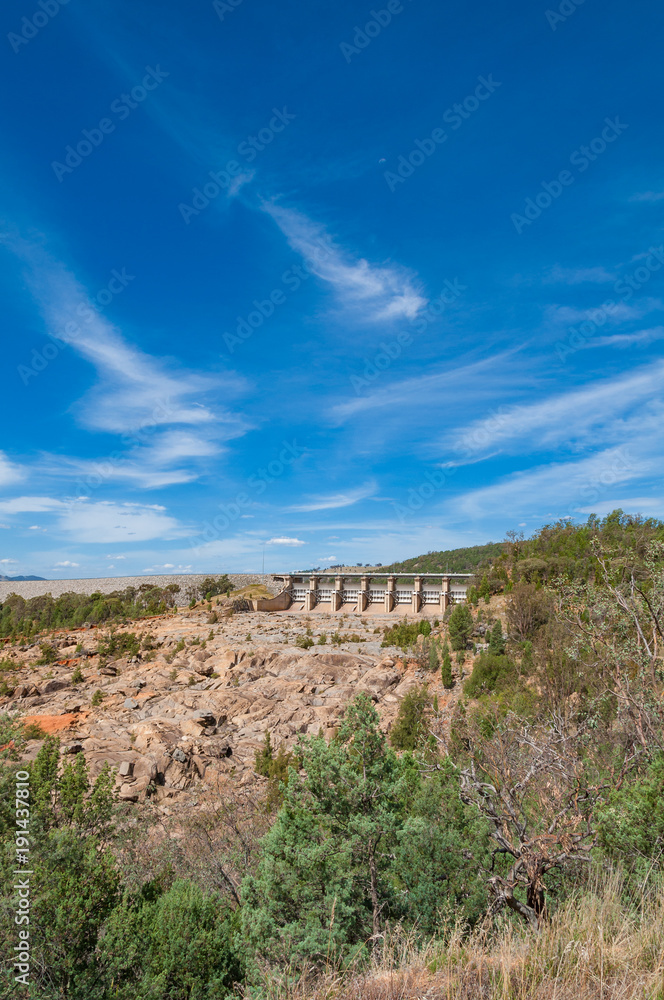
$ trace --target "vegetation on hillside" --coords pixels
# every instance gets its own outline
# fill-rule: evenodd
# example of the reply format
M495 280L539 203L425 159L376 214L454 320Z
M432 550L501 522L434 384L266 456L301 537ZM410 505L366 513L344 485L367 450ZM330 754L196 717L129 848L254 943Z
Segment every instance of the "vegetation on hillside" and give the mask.
M162 614L174 607L180 588L176 583L162 588L146 583L107 594L96 592L90 595L69 592L55 598L48 594L26 599L12 592L0 605L0 637L8 637L14 640L23 637L29 639L46 630L80 627L85 624L120 623ZM195 601L227 593L234 588L225 574L218 578L208 578L187 588L186 598Z
M455 997L570 998L614 996L662 1000L664 891L664 542L661 524L618 514L577 527L561 522L531 540L509 539L498 561L487 564L487 580L504 580L504 629L494 605L457 606L447 620L446 641L398 626L393 638L413 646L457 693L442 709L423 684L403 698L390 733L383 732L371 698L362 692L351 702L333 739L301 734L292 748L275 752L268 736L255 757L256 771L267 779L265 794L251 799L244 788L196 816L166 844L151 843L142 819L130 822L113 798L108 771L91 784L82 758L62 757L56 740L48 738L29 769L33 812L30 859L35 871L33 998L191 1000L243 995L254 1000L318 997ZM15 813L10 792L17 765L8 749L0 773L0 876L5 900L11 900L16 862ZM10 971L15 940L12 905L0 907L0 959ZM472 669L453 677L448 641ZM470 648L477 640L486 648L473 658ZM0 728L6 738L15 724L6 719Z

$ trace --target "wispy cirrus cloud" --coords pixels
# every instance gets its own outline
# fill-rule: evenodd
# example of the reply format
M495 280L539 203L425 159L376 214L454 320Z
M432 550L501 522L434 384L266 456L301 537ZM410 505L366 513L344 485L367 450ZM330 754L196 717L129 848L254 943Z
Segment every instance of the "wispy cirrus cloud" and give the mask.
M289 510L299 512L309 512L347 507L370 497L376 492L376 485L374 481L366 483L355 489L325 496L316 496L304 503L290 507Z
M22 480L25 476L25 470L20 467L13 462L9 460L5 453L0 451L0 487L12 485Z
M548 509L563 505L571 510L595 512L599 501L609 488L642 478L655 467L654 462L621 447L604 450L578 461L558 462L541 465L526 471L513 473L488 486L466 492L454 498L455 512L474 518L481 518L497 508L514 514L528 512L540 508L542 503L546 503Z
M604 427L604 432L625 418L636 407L642 408L646 400L652 400L660 396L664 371L664 362L660 362L615 379L607 379L527 405L518 405L502 411L495 419L474 421L459 430L452 440L453 450L457 453L466 453L473 457L506 448L518 451L541 450L584 439ZM624 426L617 433L627 434ZM637 421L644 417L637 415Z
M117 328L94 308L84 287L64 264L54 259L39 245L14 236L4 236L5 245L24 263L26 280L45 322L48 334L72 348L97 369L97 382L72 408L85 429L123 435L127 445L125 457L108 468L108 478L132 481L135 485L160 486L189 481L197 477L197 459L208 459L219 451L221 443L246 432L250 427L244 417L218 404L221 390L228 399L243 390L245 381L234 375L212 375L184 370L170 362L148 354L128 342ZM89 463L58 456L57 468L64 470L68 465L84 472ZM88 318L82 324L79 320L81 303L89 305Z
M637 193L631 196L629 200L632 202L658 202L664 199L664 191L653 191L648 191Z
M576 285L588 283L599 284L613 282L618 277L601 266L585 268L573 268L556 265L549 270L544 279L545 284L557 284Z
M610 309L603 306L595 308L584 308L555 304L549 305L545 311L545 321L554 326L568 326L588 320L594 323L598 323L598 314L601 318L599 321L602 325L606 323L613 325L641 319L650 313L664 310L664 303L661 299L649 297L630 303L617 301Z
M303 257L312 273L331 286L344 307L350 309L361 319L372 322L413 318L427 305L427 301L406 269L393 264L375 265L362 258L358 259L334 244L324 227L301 213L272 202L263 203L264 212L270 215L285 236L290 246Z

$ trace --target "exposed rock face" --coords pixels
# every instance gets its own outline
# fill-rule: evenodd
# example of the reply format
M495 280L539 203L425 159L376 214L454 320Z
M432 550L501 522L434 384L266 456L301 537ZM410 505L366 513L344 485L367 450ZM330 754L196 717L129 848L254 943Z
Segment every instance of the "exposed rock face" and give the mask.
M116 632L132 631L144 641L139 656L101 664L96 649L106 629L86 631L86 657L74 657L85 679L71 688L72 659L64 666L33 667L39 648L7 649L4 654L20 662L15 691L0 701L0 710L37 722L45 732L60 734L64 753L83 753L94 777L107 761L116 769L118 795L125 801L140 802L148 797L166 811L176 804L186 805L194 793L232 781L242 785L261 780L254 772L254 755L269 730L273 746L291 748L299 734L324 734L329 739L337 730L350 701L362 690L373 699L385 728L389 728L403 696L417 683L427 682L442 708L457 696L443 690L439 677L402 662L399 650L380 648L382 619L318 614L308 636L317 644L307 649L294 646L295 640L307 632L308 619L280 613L242 612L210 628L205 611L185 612L132 624ZM67 652L74 652L81 633L75 630L55 638ZM33 758L42 743L31 741L26 759ZM342 632L340 645L330 646L324 639ZM361 642L350 642L350 635L360 637Z

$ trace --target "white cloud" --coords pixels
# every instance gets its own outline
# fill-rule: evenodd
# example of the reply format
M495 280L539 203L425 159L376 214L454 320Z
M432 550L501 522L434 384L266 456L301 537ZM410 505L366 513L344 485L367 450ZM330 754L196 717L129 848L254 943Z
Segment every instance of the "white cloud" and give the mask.
M267 545L286 546L295 547L301 546L306 544L306 542L293 537L276 537L268 540L264 543Z
M622 448L611 448L578 461L552 463L510 475L489 486L466 492L454 500L454 508L469 517L481 517L499 510L526 513L545 498L548 505L563 504L581 510L581 505L591 500L591 511L596 509L595 498L600 499L612 486L638 479L655 467L655 463L634 455Z
M466 406L472 393L485 402L493 387L497 393L503 390L497 374L500 365L514 354L513 350L459 366L451 366L413 378L382 383L374 389L368 386L367 391L332 407L330 413L334 422L343 423L353 418L356 414L389 407L393 412L398 408L416 407L413 416L426 404L439 406L442 392L449 407L458 402ZM514 387L514 371L508 375L510 387ZM490 380L480 378L487 369L491 374Z
M616 302L612 308L606 310L602 305L595 308L580 308L555 304L549 305L545 311L545 319L553 326L568 326L588 321L596 325L598 329L605 324L613 325L641 319L652 312L664 310L664 302L658 298L641 298L638 303Z
M353 490L331 495L314 497L308 502L290 507L290 511L305 512L341 508L350 506L373 495L376 490L376 482L368 482Z
M69 506L66 502L52 498L46 497L24 496L6 500L0 501L0 511L8 514L28 512L45 512L59 509Z
M0 559L0 564L17 564L18 560L13 559L9 558L2 558L4 559Z
M177 521L163 512L163 508L133 504L122 504L107 502L99 502L91 504L76 504L60 514L57 525L60 530L73 534L79 543L91 543L138 542L155 539L172 539L184 536L188 532Z
M426 306L427 302L406 270L396 265L372 265L365 259L355 259L334 245L325 229L302 214L274 203L265 203L263 208L274 220L286 237L290 246L302 256L313 273L332 286L343 304L357 313L363 319L371 322L414 317Z
M587 268L567 268L556 265L548 272L545 278L545 283L558 283L570 285L575 285L585 283L594 283L598 284L611 282L616 280L617 275L608 272L605 268L600 266Z
M9 460L4 452L0 451L0 487L4 487L19 481L24 478L25 474L24 470L20 468Z
M635 202L658 202L664 199L664 192L645 191L645 192L637 193L631 196L630 201Z
M496 447L530 451L552 447L564 442L586 438L592 433L613 433L608 429L628 410L634 407L642 408L646 399L660 395L664 368L663 361L618 378L599 382L528 405L517 405L492 417L476 421L461 429L451 443L455 451L473 458L493 452ZM620 440L625 439L624 429Z
M179 369L171 362L150 356L128 342L111 322L93 309L85 289L62 263L54 260L41 248L21 240L6 238L7 245L26 265L26 280L43 315L48 333L77 352L94 366L98 374L97 384L73 407L81 423L89 429L127 435L129 442L126 461L79 462L58 457L50 472L95 474L92 467L104 464L106 471L102 478L123 479L151 487L186 482L197 476L197 463L217 453L218 443L245 433L249 425L244 418L216 405L212 408L206 400L222 388L227 399L244 387L244 380L234 376L216 376ZM2 467L0 463L0 485L2 481ZM174 469L179 464L185 468Z
M589 506L580 507L579 511L583 513L595 513L599 515L607 514L618 508L632 514L642 514L646 516L654 516L661 517L664 513L664 497L636 497L634 498L621 498L601 501Z
M79 567L79 563L66 560L64 561L55 563L55 567Z
M593 337L588 339L586 343L582 345L582 349L591 349L601 347L609 347L624 348L639 344L644 346L657 340L664 339L664 326L658 326L653 328L638 331L628 334L618 334L602 337Z

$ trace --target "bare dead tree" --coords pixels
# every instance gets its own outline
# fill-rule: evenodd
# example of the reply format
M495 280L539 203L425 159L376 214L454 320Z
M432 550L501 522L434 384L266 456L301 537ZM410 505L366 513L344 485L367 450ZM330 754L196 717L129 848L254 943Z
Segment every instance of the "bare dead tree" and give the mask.
M555 720L549 727L525 725L513 716L495 726L491 735L485 735L486 721L466 722L463 737L467 750L467 764L460 768L462 801L476 808L488 822L495 847L490 868L484 871L492 902L492 913L507 907L520 915L535 931L546 917L546 875L555 869L563 870L579 862L590 862L590 852L596 841L593 819L594 807L605 786L593 786L587 780L577 749L577 734L565 733L561 720ZM496 861L501 855L509 859L509 867L501 873L496 871Z

